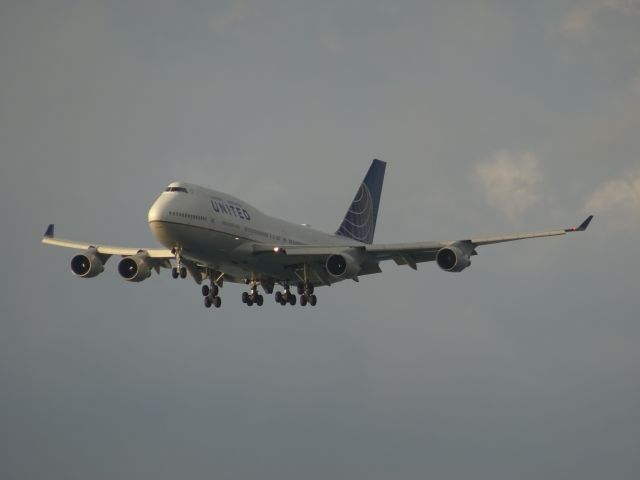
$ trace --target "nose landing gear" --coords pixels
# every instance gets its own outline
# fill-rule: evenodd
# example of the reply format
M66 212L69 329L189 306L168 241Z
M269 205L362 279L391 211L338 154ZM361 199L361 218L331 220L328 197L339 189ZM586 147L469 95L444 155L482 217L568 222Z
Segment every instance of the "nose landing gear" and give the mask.
M170 251L175 255L176 261L176 266L171 269L172 276L175 280L179 277L183 279L187 278L187 269L182 265L181 252L181 247L175 247Z

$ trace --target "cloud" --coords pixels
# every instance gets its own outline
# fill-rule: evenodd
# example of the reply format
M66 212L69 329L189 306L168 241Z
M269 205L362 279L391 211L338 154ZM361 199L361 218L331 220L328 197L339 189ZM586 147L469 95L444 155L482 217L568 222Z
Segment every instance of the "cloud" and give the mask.
M585 39L589 28L594 22L595 16L603 10L611 10L625 16L636 15L640 15L640 0L588 0L579 2L565 15L561 27L561 31L566 37L574 39Z
M567 13L562 23L561 30L564 35L570 38L579 38L585 35L588 25L591 23L594 12L593 5L589 5L579 4Z
M483 188L488 205L501 211L507 216L512 219L539 201L538 187L543 177L539 167L539 162L535 154L531 152L525 152L515 153L504 150L493 152L489 160L477 166L474 173L474 179Z
M241 24L251 13L251 6L247 0L236 0L229 9L213 17L210 22L212 30L217 33L224 33L233 28Z
M640 170L628 174L623 178L610 180L602 184L591 194L586 203L586 210L596 213L600 213L610 211L628 211L640 213Z

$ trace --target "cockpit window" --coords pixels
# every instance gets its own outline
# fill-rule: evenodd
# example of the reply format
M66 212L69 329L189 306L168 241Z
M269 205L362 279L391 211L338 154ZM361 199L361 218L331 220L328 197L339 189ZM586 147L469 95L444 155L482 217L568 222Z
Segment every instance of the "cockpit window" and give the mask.
M165 189L166 192L179 192L188 193L186 188L182 187L172 187L170 186Z

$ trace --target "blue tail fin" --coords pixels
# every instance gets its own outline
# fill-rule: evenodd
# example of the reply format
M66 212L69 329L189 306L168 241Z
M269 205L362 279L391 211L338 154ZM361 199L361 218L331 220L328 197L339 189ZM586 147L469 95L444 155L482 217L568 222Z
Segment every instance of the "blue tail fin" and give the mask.
M373 240L376 224L386 165L386 162L374 159L363 182L360 186L351 205L348 210L338 230L336 231L336 235L347 237L363 243L371 244Z

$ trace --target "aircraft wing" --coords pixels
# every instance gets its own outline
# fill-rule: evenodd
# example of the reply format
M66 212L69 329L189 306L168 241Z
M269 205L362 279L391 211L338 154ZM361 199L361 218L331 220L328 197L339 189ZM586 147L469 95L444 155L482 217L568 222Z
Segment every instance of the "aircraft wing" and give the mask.
M421 242L411 243L369 244L339 245L301 245L283 246L253 245L253 255L271 254L286 257L294 257L297 262L316 262L321 258L347 251L361 252L366 260L380 261L387 260L393 260L399 265L405 265L417 270L417 263L434 261L439 250L446 247L457 246L471 255L476 255L475 247L520 240L564 235L568 233L585 231L593 218L592 214L577 227L508 235L472 238L454 241ZM287 261L283 257L283 262Z
M136 255L141 252L146 253L149 258L158 259L172 259L176 257L170 250L164 249L153 249L111 246L87 243L57 238L54 235L54 225L50 223L42 239L42 243L50 245L79 250L84 250L95 249L96 253L109 256L113 255L128 256Z

